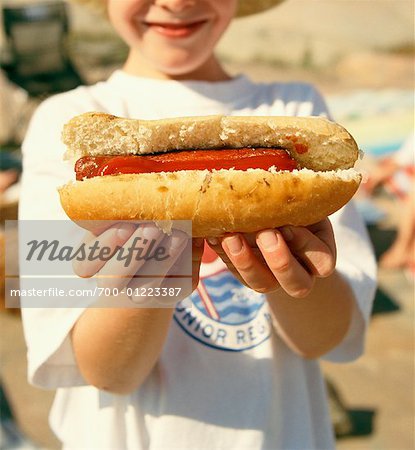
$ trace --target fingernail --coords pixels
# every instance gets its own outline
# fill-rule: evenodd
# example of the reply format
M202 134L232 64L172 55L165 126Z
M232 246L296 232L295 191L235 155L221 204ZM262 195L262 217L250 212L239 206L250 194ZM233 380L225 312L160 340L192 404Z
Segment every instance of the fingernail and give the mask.
M280 231L284 238L287 242L291 241L294 237L293 231L292 231L291 227L287 226L285 226L281 228Z
M161 231L157 226L150 224L146 224L142 226L142 235L143 239L147 239L148 241L157 240L160 236Z
M127 223L124 223L119 226L117 231L117 235L120 239L125 240L129 239L135 229L135 226L131 224Z
M181 248L184 242L188 240L186 239L190 239L186 234L182 233L176 233L178 234L173 234L171 237L171 248L173 249L177 249Z
M243 247L243 245L242 241L239 236L236 235L234 236L223 239L229 251L232 255L236 255L240 253Z
M276 234L274 231L268 230L269 231L264 231L259 234L258 239L260 244L265 250L269 252L274 251L277 249L278 245L278 239Z
M214 246L219 244L219 240L218 239L214 237L211 237L207 239L208 243Z

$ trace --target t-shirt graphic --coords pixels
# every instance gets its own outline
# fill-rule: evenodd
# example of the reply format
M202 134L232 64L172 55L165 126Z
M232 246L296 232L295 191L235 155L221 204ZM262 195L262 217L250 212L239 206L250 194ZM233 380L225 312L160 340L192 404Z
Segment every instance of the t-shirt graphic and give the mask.
M174 317L179 326L188 334L199 342L212 348L228 351L242 351L255 347L269 338L271 331L271 318L265 296L246 287L231 273L220 259L212 256L208 248L204 255L200 276L200 280L197 288L190 297L192 305L186 308L181 302L177 305Z

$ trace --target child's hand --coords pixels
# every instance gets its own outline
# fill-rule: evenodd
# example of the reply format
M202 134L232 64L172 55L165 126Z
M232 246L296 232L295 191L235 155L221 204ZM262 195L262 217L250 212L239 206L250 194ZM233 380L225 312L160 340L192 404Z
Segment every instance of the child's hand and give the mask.
M336 250L335 241L330 221L326 219L318 223L307 227L284 227L280 229L263 230L255 234L232 234L219 239L208 239L209 244L219 255L231 270L245 285L258 292L267 293L274 291L281 287L288 295L298 298L305 297L310 293L316 277L327 277L334 271L336 260Z
M192 289L182 289L177 297L163 300L172 300L176 303L189 295L196 287L198 283L198 277L203 245L203 240L190 239L184 232L174 229L170 235L164 234L155 224L149 223L137 225L132 223L119 223L113 225L98 235L88 232L81 243L89 247L97 246L96 254L106 249L106 254L93 260L85 259L81 261L74 261L73 267L76 274L81 277L91 277L98 274L97 281L98 287L118 292L128 287L130 292L144 287L146 292L150 288L176 288L184 285L180 279L162 277L172 272L173 266L178 267L184 258L190 257L189 247L192 246L193 253L192 268ZM162 248L169 257L157 260L140 258L136 257L137 252L133 253L130 260L126 259L129 254L128 250L133 246L136 241L135 248L141 248L143 256L147 254L147 248ZM124 251L125 258L120 259L120 249ZM141 298L140 304L145 303L145 299ZM134 278L138 273L139 277Z

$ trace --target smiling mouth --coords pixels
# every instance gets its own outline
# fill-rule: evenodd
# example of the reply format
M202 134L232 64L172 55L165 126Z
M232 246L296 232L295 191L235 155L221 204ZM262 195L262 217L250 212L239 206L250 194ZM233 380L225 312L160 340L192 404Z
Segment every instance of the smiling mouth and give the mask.
M186 23L164 23L148 22L144 22L145 27L154 31L166 37L173 38L182 38L187 37L191 35L200 29L208 20L201 20L196 22Z

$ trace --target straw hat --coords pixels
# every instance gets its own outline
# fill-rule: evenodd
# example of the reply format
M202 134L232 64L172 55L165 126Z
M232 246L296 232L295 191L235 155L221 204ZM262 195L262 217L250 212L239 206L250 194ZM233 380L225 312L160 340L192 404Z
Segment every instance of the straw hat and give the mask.
M239 17L247 16L261 12L276 6L285 0L238 0L238 6L236 16Z
M247 16L261 12L276 6L285 0L238 0L238 6L236 16L239 17ZM106 2L103 0L71 0L77 3L84 4L101 13L105 13L106 7Z

